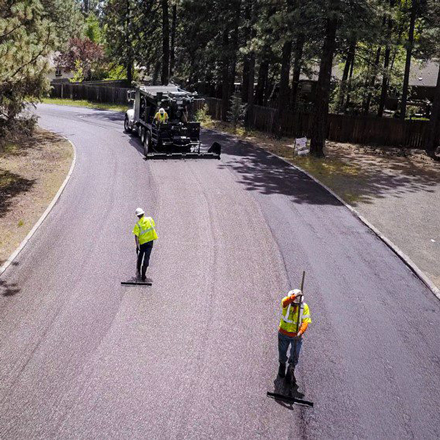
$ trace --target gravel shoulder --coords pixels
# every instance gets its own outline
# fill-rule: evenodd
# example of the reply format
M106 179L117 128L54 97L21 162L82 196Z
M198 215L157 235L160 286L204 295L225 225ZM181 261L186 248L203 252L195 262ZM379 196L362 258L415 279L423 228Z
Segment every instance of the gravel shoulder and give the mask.
M325 160L308 157L298 157L293 155L294 140L290 138L275 139L263 134L254 132L246 133L238 131L238 137L266 150L274 153L307 171L331 189L356 210L399 248L440 288L440 207L440 165L418 150L405 150L364 146L345 143L327 142ZM230 132L230 127L216 121L209 128Z
M61 186L70 168L73 158L73 150L71 144L61 136L38 128L32 138L19 138L9 143L0 155L0 266L3 264L26 236L43 213Z

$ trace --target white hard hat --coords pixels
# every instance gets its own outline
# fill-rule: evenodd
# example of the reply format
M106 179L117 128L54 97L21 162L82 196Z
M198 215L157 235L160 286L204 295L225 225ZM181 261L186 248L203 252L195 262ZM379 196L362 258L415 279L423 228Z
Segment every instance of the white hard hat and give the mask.
M164 114L162 113L166 113L165 112L164 108L160 108L159 111L159 113Z
M291 295L296 295L297 297L294 302L294 303L298 304L301 303L302 299L302 291L299 289L293 289L288 292L289 297Z
M136 216L140 216L144 214L144 210L141 208L137 208L135 212L136 212Z

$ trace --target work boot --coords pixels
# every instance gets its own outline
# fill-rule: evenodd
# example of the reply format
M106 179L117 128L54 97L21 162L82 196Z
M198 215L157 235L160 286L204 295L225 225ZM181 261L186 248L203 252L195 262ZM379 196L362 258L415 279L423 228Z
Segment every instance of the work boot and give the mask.
M141 274L139 270L137 270L136 273L136 278L139 279L141 278Z
M285 365L285 363L281 363L280 361L279 365L278 376L282 378L286 377L285 376L286 363Z
M288 369L288 373L286 378L288 382L295 386L296 383L296 378L294 372L295 374L295 367L289 365Z

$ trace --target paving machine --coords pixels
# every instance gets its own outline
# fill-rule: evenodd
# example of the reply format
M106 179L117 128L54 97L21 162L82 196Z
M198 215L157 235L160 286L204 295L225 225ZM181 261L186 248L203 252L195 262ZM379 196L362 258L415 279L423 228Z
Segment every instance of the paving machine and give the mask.
M194 120L194 114L195 104L200 104L203 100L193 93L185 91L174 85L165 86L139 86L135 89L128 91L128 100L133 103L133 108L126 112L124 123L124 131L139 134L146 159L189 158L197 158L220 159L221 147L218 143L214 143L207 151L201 151L200 132L200 123ZM168 121L160 124L154 117L161 107L168 113Z

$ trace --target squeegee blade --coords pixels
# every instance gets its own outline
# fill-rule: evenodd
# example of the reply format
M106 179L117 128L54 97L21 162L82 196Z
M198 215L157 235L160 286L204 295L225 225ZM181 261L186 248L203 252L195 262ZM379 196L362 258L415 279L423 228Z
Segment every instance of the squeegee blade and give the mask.
M146 285L151 286L152 284L152 282L150 282L144 281L146 282L140 281L123 281L122 280L121 285Z
M300 399L293 397L287 396L280 394L275 393L267 392L267 396L272 398L276 400L280 400L285 402L288 403L297 404L301 404L313 407L314 406L313 402L308 401Z

